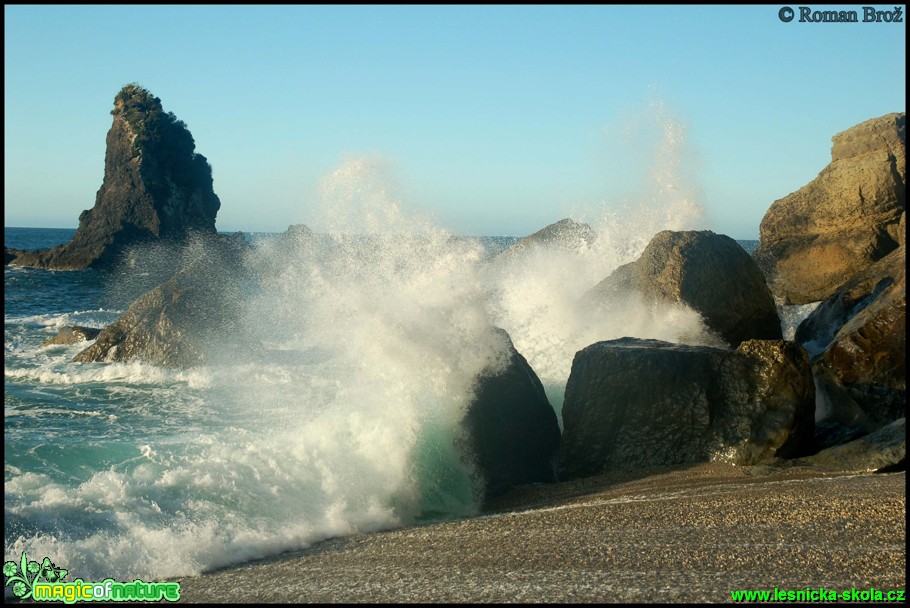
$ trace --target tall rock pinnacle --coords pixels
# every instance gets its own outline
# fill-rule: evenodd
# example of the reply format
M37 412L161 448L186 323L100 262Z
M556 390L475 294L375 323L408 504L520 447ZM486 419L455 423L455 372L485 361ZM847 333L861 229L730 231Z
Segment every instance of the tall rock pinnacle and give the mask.
M112 265L126 246L149 240L182 240L192 232L215 233L215 219L221 204L213 189L211 168L204 156L195 152L195 142L186 125L171 112L164 112L160 99L138 84L128 84L121 89L114 99L113 123L107 135L104 180L97 193L94 207L80 213L78 230L70 242L51 249L27 252L13 251L13 265L65 270L106 267Z

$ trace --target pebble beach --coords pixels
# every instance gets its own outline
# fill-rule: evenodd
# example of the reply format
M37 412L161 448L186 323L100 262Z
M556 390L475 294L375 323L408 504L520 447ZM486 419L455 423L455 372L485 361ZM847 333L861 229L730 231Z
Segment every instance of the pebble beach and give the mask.
M563 483L520 487L488 504L485 513L477 517L328 540L301 551L179 580L183 602L255 603L444 602L508 603L515 602L731 602L731 590L875 589L885 591L906 588L906 472L848 474L796 469L761 475L749 468L713 463L687 468L649 470L631 475L600 476Z

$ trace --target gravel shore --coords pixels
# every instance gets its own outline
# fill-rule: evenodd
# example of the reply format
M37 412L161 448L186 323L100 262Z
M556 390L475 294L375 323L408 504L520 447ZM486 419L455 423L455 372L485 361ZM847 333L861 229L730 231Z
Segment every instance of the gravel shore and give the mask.
M572 482L520 488L490 505L487 514L474 518L330 540L303 551L181 580L182 602L210 602L731 602L731 590L768 589L906 589L906 474L828 474L798 469L764 476L751 476L749 468L712 464L678 470L656 470L643 477L598 477Z

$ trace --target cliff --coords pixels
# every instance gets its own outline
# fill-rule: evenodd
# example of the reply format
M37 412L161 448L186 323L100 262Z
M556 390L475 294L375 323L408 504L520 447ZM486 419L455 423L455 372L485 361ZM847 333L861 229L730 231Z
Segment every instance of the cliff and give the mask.
M28 252L12 251L13 258L7 264L65 270L108 267L114 263L128 245L156 239L181 241L194 232L215 233L215 219L221 203L213 190L212 173L206 158L195 152L195 142L186 125L171 112L164 112L160 99L134 83L122 88L114 99L113 122L106 139L105 174L93 208L80 213L78 230L70 242L50 249Z

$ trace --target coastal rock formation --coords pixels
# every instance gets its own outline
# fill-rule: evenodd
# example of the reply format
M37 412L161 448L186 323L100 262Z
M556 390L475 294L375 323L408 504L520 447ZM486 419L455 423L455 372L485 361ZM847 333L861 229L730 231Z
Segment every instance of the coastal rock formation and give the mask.
M906 415L906 316L905 247L902 246L851 279L820 305L798 327L796 337L813 356L817 378L835 394L843 392L844 396L831 398L835 404L846 399L861 410L865 430L872 430ZM850 428L857 425L844 423Z
M905 208L905 113L893 113L864 122L834 136L831 163L811 182L799 190L773 203L761 222L759 246L754 255L765 273L773 294L789 304L800 304L824 300L851 278L898 247L900 235L899 222Z
M777 340L782 338L781 325L773 299L760 270L745 250L729 237L708 231L662 231L654 236L638 260L618 268L606 279L590 290L582 299L588 305L603 305L619 294L631 291L638 292L648 300L686 304L702 315L707 326L733 346L750 339Z
M883 472L906 470L906 429L905 418L901 418L874 432L849 442L834 446L823 450L814 455L788 460L777 459L754 468L752 474L766 474L793 467L809 467L826 471Z
M560 433L557 418L538 377L522 355L516 351L505 331L497 329L509 344L509 361L504 371L483 376L477 380L474 398L466 413L463 426L478 469L483 476L487 497L501 494L515 485L539 482L553 482L560 441Z
M158 239L181 241L194 232L214 234L216 215L221 203L213 190L211 169L205 157L195 152L195 142L187 127L170 112L164 112L160 99L138 85L130 84L122 88L114 99L113 123L107 135L104 180L97 194L94 207L80 214L78 230L68 243L46 250L27 252L15 251L16 257L9 262L14 265L66 270L108 267L115 263L125 248L133 244Z
M576 222L570 218L566 218L549 225L534 233L519 240L499 255L508 257L516 255L535 247L544 247L570 253L579 252L591 247L596 239L596 233L588 224Z
M236 239L210 238L206 241L200 241L195 248L196 258L188 263L169 280L140 296L118 320L100 332L95 343L76 355L74 362L103 362L139 360L154 365L182 368L204 363L209 360L216 347L235 342L239 329L240 306L243 300L242 270L239 265L242 256L236 245Z
M101 331L100 329L81 326L68 326L63 328L54 336L42 342L41 347L56 345L69 345L78 343L84 341L95 340Z
M746 341L734 350L673 344L661 341L626 338L592 344L576 354L567 385L562 413L564 426L559 464L560 478L567 479L611 471L627 471L655 466L685 464L721 460L740 465L751 465L776 456L793 457L809 453L813 444L815 395L807 354L796 343L781 341Z

